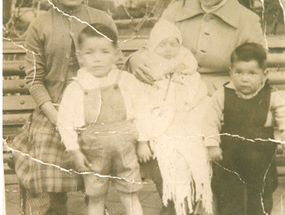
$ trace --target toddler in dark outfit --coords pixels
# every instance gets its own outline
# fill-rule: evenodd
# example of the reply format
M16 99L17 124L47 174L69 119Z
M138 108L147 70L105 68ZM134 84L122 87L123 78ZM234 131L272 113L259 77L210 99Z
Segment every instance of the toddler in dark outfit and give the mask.
M281 137L283 142L285 139L285 101L276 90L271 89L267 78L266 63L266 50L260 45L253 43L246 43L236 48L231 57L231 68L230 72L231 82L225 84L223 88L214 93L210 105L211 109L207 118L207 134L205 142L208 149L209 155L213 162L213 171L212 186L214 198L216 199L216 214L223 215L245 215L253 215L270 214L272 207L272 194L276 187L277 180L276 167L274 164L274 158L276 150L276 143L273 139L273 127L275 122L282 133Z

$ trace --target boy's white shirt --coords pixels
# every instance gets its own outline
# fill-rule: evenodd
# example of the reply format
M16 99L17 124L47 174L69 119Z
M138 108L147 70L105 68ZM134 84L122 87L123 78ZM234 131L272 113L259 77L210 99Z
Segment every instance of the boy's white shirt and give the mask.
M90 73L83 67L79 70L74 82L68 85L64 93L61 104L59 109L57 126L63 142L68 150L80 149L77 142L78 138L78 134L75 128L80 128L85 126L84 103L84 89L96 89L114 84L117 80L118 75L120 71L114 66L106 78L97 78ZM127 72L123 71L119 80L118 85L121 91L125 103L127 116L127 120L134 119L139 135L139 141L147 141L148 137L146 135L147 117L145 116L147 113L144 108L147 103L147 98L141 89L141 84L134 76ZM98 108L97 115L100 115L101 99L98 99ZM97 119L97 117L96 116L93 118Z
M220 141L221 122L223 121L224 99L225 99L224 94L224 86L215 92L211 98L209 106L209 110L207 114L205 126L205 144L207 147L212 146L219 146L221 139ZM267 127L273 126L277 124L278 128L281 132L285 132L285 99L281 97L278 91L272 91L271 93L269 110L266 122L264 126ZM231 82L225 87L236 90L235 85Z

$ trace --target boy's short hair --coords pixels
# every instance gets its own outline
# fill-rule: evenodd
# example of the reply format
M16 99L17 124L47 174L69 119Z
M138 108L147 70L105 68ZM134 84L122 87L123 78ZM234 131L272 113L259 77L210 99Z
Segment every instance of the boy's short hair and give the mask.
M106 25L99 23L94 23L85 27L79 34L78 38L78 42L79 46L83 43L86 38L91 37L103 37L109 40L113 43L114 46L117 46L118 39L118 35L117 34L113 29Z
M266 69L267 63L267 53L265 49L264 49L262 45L255 43L246 43L244 44L239 46L232 52L231 57L231 65L233 66L234 63L241 61L249 62L250 61L255 60L257 61L260 68L264 70Z

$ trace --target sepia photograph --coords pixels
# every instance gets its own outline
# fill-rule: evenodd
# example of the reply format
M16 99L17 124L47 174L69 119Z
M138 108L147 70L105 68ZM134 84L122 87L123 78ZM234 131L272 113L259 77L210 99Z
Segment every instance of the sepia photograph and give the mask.
M285 0L2 0L2 161L1 165L2 197L2 215L285 215Z

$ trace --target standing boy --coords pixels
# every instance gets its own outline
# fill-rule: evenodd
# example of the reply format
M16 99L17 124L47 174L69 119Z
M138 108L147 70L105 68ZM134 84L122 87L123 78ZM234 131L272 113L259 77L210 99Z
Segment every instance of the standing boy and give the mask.
M266 50L260 45L253 43L246 43L236 48L231 57L231 68L230 72L231 82L225 84L223 88L217 91L212 98L211 111L209 111L207 126L206 146L208 147L210 158L214 161L213 166L213 171L212 186L214 197L217 201L217 214L222 215L230 214L241 215L258 215L270 213L272 208L272 194L276 187L277 178L276 169L274 162L274 158L276 150L276 144L273 140L273 127L275 122L282 133L282 141L285 141L285 101L281 97L278 92L271 89L267 79L266 64Z
M76 170L90 172L83 175L85 186L85 193L89 198L88 215L104 215L104 204L109 187L110 177L126 210L126 215L143 215L142 208L138 198L137 193L142 187L138 161L136 153L136 142L144 140L142 121L144 121L143 112L143 106L144 99L142 93L139 89L140 83L135 77L128 73L118 70L115 64L118 58L119 54L117 43L118 38L116 33L108 26L100 24L94 24L88 26L80 33L78 42L79 46L78 58L81 68L78 72L76 79L66 88L59 111L58 124L62 140L70 154L72 155Z

